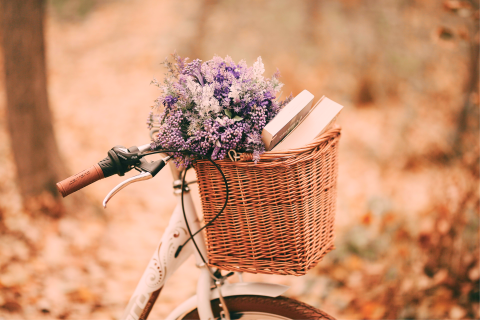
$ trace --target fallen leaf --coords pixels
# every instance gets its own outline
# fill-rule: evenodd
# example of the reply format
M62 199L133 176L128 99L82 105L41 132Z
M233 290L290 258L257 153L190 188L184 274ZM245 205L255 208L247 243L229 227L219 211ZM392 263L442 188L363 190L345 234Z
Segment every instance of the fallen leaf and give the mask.
M435 274L433 280L434 278L434 284L437 285L444 282L448 277L448 271L444 269L442 269Z
M371 302L366 302L363 306L361 310L364 319L381 319L385 313L386 309L384 305L378 302L369 301Z
M470 280L475 281L477 281L480 277L480 269L478 265L469 270L468 275Z
M361 223L365 225L370 225L372 221L372 213L369 211L360 218Z
M449 315L451 319L461 319L466 315L466 311L462 308L459 306L455 306L450 309Z

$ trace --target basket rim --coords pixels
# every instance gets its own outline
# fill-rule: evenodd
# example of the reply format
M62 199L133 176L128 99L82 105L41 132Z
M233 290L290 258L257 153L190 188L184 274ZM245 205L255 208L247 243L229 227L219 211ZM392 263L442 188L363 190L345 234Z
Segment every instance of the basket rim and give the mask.
M227 166L233 166L246 167L250 166L255 167L262 167L275 165L276 166L281 164L286 165L290 165L306 159L303 158L309 158L312 153L323 152L335 142L339 137L341 133L341 128L338 124L331 128L317 137L309 143L299 148L277 151L268 151L260 156L260 160L256 163L252 161L252 153L243 153L241 161L232 161L228 158L221 160L214 160L218 165ZM196 163L201 164L206 163L210 164L210 161L203 159L199 159L194 161L194 167Z
M336 125L331 128L315 138L313 140L302 147L292 149L288 149L279 151L267 151L263 154L262 154L260 158L261 160L266 159L270 157L281 157L287 155L296 154L300 154L311 150L316 148L322 143L338 136L341 131L341 127L338 125Z

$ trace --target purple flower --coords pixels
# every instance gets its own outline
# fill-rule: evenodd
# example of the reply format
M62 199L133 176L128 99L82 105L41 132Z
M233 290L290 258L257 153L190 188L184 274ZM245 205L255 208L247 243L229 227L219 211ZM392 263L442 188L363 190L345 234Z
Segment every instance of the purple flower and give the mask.
M202 86L204 85L204 81L203 76L201 73L201 60L197 59L196 59L191 62L187 64L183 70L183 74L192 76L197 78L197 79Z
M159 133L151 148L159 149L178 150L172 154L177 165L188 165L192 160L188 152L209 156L213 159L223 159L231 149L243 152L252 152L256 162L265 149L261 138L261 133L266 124L276 115L284 104L275 99L282 85L278 80L278 72L270 79L263 78L264 67L260 57L251 68L243 60L236 64L229 56L224 59L217 56L206 62L197 59L189 63L174 53L174 62L165 61L168 72L163 86L154 81L164 92L156 101L157 110L163 104L164 110L158 117ZM152 128L155 117L150 114L147 124Z
M178 100L178 98L177 97L173 97L170 95L169 95L164 98L163 103L164 105L170 107L175 104Z

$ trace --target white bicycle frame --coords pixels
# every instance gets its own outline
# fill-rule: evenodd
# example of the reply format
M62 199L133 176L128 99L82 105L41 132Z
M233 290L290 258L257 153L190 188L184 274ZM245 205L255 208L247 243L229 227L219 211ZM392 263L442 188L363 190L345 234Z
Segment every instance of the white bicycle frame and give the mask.
M190 255L194 254L197 267L202 270L197 285L197 294L181 304L171 312L167 319L171 320L178 319L197 308L201 320L207 320L214 319L210 302L211 300L236 295L259 295L273 297L283 294L288 288L287 286L265 283L255 283L241 282L232 284L228 283L215 283L218 288L212 289L214 283L211 275L213 271L203 262L191 240L186 244L176 258L175 254L179 246L184 244L189 235L181 207L181 183L179 171L170 163L171 170L174 178L174 186L178 186L174 190L178 203L172 215L168 226L160 241L121 318L123 320L129 320L146 319L167 280L187 259ZM184 206L186 215L192 234L199 230L201 226L189 191L187 186L184 191ZM193 237L203 257L207 260L207 251L204 237L202 232Z

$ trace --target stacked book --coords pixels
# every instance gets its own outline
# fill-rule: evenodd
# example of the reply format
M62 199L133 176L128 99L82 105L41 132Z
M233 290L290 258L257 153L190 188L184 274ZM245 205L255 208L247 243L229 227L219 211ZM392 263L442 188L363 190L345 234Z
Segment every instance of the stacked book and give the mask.
M314 95L305 90L299 94L279 112L279 114L266 125L262 132L262 139L265 144L267 151L282 151L299 148L304 146L329 129L334 126L338 115L343 107L339 104L323 96L313 105Z

